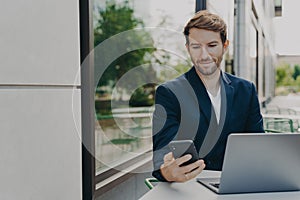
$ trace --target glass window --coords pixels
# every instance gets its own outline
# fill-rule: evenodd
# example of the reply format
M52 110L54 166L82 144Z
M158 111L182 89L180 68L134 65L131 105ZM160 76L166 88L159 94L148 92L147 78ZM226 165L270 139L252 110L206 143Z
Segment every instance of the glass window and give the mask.
M113 1L95 0L93 8L95 85L95 111L96 115L95 140L96 174L101 173L111 168L117 169L123 163L140 155L151 153L152 144L151 123L151 116L153 109L155 90L157 85L177 76L190 68L191 64L185 49L185 39L183 33L183 28L187 20L193 15L195 8L195 0L178 1L168 0L161 1L157 0L141 1L137 0L123 1L119 0Z

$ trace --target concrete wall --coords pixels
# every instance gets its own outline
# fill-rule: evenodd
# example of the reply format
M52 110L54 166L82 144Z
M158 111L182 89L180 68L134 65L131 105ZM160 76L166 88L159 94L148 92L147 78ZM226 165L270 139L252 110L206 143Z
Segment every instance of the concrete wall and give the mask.
M80 77L75 78L79 72L79 15L78 1L70 0L61 1L57 0L48 1L32 0L3 1L0 7L0 120L1 125L0 144L0 198L4 200L25 199L64 200L68 199L77 200L81 199L81 144L80 137L81 133L80 104Z
M251 60L249 48L254 45L251 43L250 38L253 37L251 29L254 27L257 32L258 40L258 50L257 54L258 58L258 66L257 70L258 76L257 86L259 99L262 101L271 97L274 96L275 81L274 70L274 64L276 60L276 56L274 48L274 35L272 19L275 17L274 8L274 2L271 0L262 1L258 0L251 1L243 0L237 0L236 3L237 12L236 17L235 57L235 70L237 75L256 83L256 78L254 75L256 71L251 64ZM254 6L255 13L251 10Z
M283 64L288 64L292 67L294 67L294 65L300 65L300 56L298 55L278 55L278 59L276 64L277 66Z

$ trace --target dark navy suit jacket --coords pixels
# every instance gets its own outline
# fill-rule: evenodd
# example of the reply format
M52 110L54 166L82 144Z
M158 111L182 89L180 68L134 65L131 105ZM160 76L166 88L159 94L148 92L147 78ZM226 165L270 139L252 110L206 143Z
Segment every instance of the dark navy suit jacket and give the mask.
M189 71L177 78L167 82L159 86L156 91L155 102L155 110L153 114L153 161L154 167L153 176L162 181L166 181L160 172L160 167L163 163L163 158L166 153L170 152L168 145L171 140L180 139L192 139L198 151L200 150L206 135L209 129L212 115L212 105L205 87L201 80L196 73L195 69L193 66ZM263 127L263 122L258 99L254 84L245 80L221 71L221 83L223 90L221 116L219 126L220 134L208 154L203 157L206 165L205 169L214 170L221 170L223 161L227 138L230 133L245 133L264 132Z

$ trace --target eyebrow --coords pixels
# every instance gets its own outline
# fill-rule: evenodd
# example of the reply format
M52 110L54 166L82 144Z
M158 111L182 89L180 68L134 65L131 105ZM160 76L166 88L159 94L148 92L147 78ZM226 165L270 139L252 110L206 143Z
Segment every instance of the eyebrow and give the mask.
M213 41L206 43L209 44L217 44L220 42L216 40L213 40ZM200 43L195 42L191 42L190 45L200 45Z
M210 44L219 43L219 41L212 41L207 44Z

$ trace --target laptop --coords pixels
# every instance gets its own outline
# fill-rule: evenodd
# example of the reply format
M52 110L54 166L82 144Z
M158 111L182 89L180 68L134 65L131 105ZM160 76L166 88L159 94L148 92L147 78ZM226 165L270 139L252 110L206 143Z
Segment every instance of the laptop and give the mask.
M240 193L263 192L295 191L300 190L300 134L290 133L277 134L257 133L247 133L245 134L233 134L229 135L226 148L225 153L221 177L217 178L213 177L209 178L197 178L197 181L218 194L233 194Z

